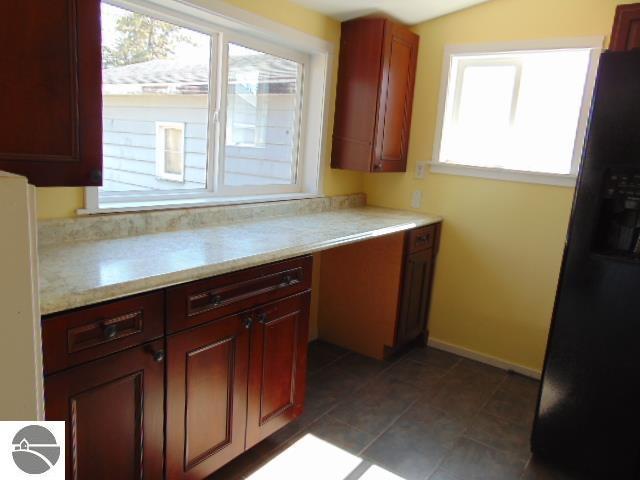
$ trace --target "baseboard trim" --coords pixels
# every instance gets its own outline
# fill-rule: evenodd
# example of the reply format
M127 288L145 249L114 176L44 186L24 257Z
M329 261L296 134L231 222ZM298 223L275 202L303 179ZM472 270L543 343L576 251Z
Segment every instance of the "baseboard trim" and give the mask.
M492 366L505 370L511 371L538 380L541 378L541 372L537 370L507 361L466 348L433 338L429 338L428 345L431 347L451 353Z

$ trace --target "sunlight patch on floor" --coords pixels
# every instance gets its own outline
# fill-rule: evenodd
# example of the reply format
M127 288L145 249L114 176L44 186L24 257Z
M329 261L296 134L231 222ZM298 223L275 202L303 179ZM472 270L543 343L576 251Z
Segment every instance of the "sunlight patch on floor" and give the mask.
M403 478L392 473L376 465L372 465L362 476L360 476L358 480L404 480Z
M307 434L247 478L247 480L343 480L362 463L362 459L338 447L311 434ZM403 479L373 464L359 479L364 480L403 480Z

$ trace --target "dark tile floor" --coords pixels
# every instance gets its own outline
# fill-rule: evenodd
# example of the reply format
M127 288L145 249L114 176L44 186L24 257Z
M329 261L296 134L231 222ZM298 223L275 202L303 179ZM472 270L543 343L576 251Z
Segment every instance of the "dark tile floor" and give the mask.
M392 361L377 361L320 341L310 343L308 387L305 412L299 419L256 446L212 476L209 480L228 479L252 479L395 480L539 480L572 478L530 457L529 440L539 382L434 349L416 349ZM308 459L302 449L310 435L325 442L329 450L314 448ZM280 473L274 473L275 464L280 465Z

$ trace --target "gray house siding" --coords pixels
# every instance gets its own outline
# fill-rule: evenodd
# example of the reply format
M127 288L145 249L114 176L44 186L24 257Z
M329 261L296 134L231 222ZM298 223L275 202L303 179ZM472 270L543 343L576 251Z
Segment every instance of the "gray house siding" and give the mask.
M207 136L207 95L105 95L103 111L104 191L187 190L206 188ZM225 185L246 185L288 184L293 182L291 167L295 144L295 131L291 127L295 117L295 97L289 94L260 94L254 107L235 95L230 95L228 101L233 107L230 111L228 121L232 122L232 129L239 125L255 125L254 129L240 127L233 136L243 140L243 133L247 136L246 140L255 139L260 140L254 145L228 145L225 149ZM185 166L184 183L160 178L156 175L156 121L185 123Z

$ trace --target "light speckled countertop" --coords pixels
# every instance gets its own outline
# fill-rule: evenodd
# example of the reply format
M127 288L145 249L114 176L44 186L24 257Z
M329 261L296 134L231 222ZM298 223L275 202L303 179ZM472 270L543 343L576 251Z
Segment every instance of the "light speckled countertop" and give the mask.
M277 261L375 237L390 234L441 221L440 217L410 212L369 207L361 207L333 211L272 218L198 228L141 235L115 239L46 244L39 247L40 289L41 314L48 314L155 289Z

